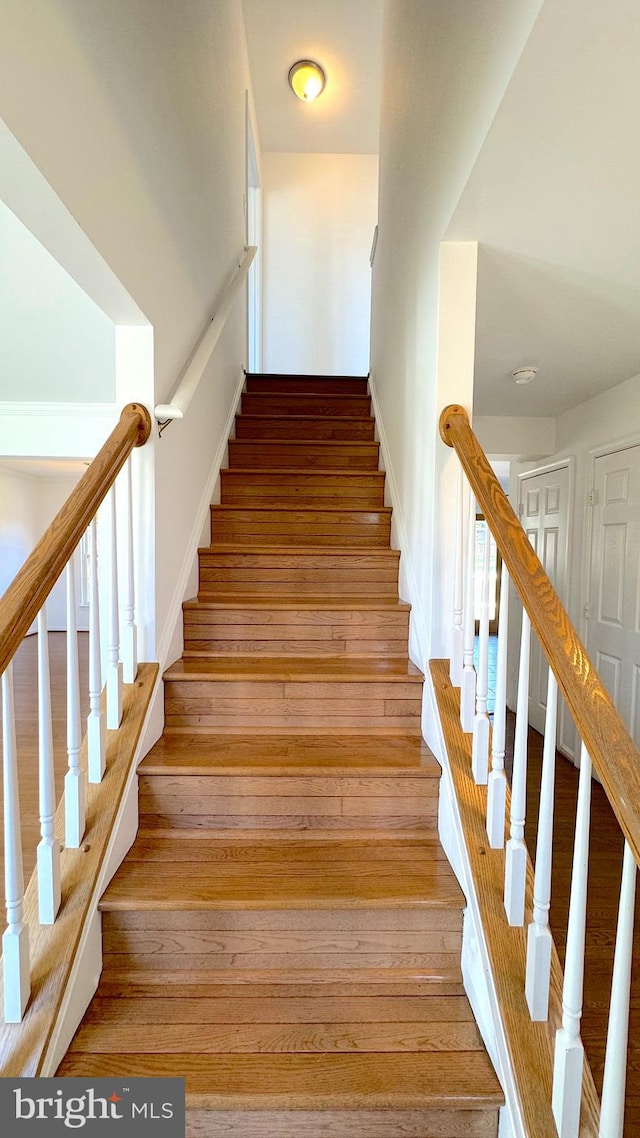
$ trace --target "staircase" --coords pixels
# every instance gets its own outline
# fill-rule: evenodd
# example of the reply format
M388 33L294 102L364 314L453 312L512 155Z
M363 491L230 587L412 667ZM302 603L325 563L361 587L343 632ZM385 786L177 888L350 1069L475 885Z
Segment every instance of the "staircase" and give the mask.
M437 840L438 766L420 738L422 676L407 658L408 606L397 599L398 553L390 549L390 525L366 379L251 375L229 447L229 468L221 473L221 504L212 506L212 545L200 551L200 594L184 606L184 655L165 675L166 732L140 766L140 827L137 840L102 899L104 967L99 988L58 1072L62 1076L183 1075L186 1079L189 1135L289 1138L475 1138L497 1134L500 1091L462 988L460 966L463 897Z

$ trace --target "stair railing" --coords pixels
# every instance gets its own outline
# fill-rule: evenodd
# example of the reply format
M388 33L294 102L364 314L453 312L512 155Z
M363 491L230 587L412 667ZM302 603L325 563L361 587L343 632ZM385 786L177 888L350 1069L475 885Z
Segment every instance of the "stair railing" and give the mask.
M220 337L235 301L246 278L257 251L257 246L250 246L245 248L244 254L232 279L222 294L214 315L207 325L179 378L177 385L168 403L155 405L155 416L162 429L172 421L183 419Z
M531 1020L544 1021L548 1018L553 943L548 921L553 857L553 822L558 688L563 695L581 741L580 768L562 1002L562 1022L556 1033L551 1106L559 1138L576 1138L580 1131L584 1052L580 1033L583 993L592 768L599 777L625 839L599 1129L600 1138L622 1138L623 1126L635 900L636 868L640 861L640 755L471 429L465 408L451 404L442 412L439 431L444 442L455 449L460 462L450 681L461 688L461 723L464 731L472 732L472 774L477 784L487 784L486 829L491 851L505 849L504 926L524 926L528 855L524 840L526 812L529 663L531 630L538 638L549 669L532 911L527 932L526 969L521 979ZM495 707L492 733L487 732L487 652L489 636L489 535L485 528L483 565L481 572L478 670L473 666L476 502L503 560L499 618ZM505 733L509 580L523 605L510 813L506 834L505 804L509 798L505 768ZM462 471L469 482L465 495Z
M20 760L17 748L13 677L13 659L31 625L37 619L38 653L38 722L40 843L37 848L38 917L41 925L54 925L61 902L60 867L60 843L54 828L56 805L46 601L58 579L66 572L67 604L67 737L68 768L64 782L65 838L67 848L80 849L85 831L85 782L100 783L106 768L106 728L118 729L122 718L122 684L135 682L137 662L134 585L132 484L129 456L134 448L145 444L151 432L151 419L146 408L132 402L123 409L120 420L0 600L0 674L2 678L2 746L3 766L5 894L7 925L2 941L5 1023L21 1023L31 991L29 932L24 910L25 895L19 789ZM82 704L80 692L76 611L76 580L78 573L78 546L88 530L89 538L89 679L87 731L88 771L81 770ZM116 478L123 471L124 521L119 531L125 535L125 557L118 560L116 513ZM107 583L106 668L103 676L103 632L100 626L100 589ZM101 545L102 564L98 573L98 526L105 527L106 539ZM106 686L106 717L103 710L102 685ZM123 606L120 612L119 582Z

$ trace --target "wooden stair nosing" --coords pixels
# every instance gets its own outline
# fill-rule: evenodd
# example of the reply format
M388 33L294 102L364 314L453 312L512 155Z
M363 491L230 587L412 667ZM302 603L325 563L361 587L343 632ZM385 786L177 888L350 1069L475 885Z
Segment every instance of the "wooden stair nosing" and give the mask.
M256 1054L229 1057L176 1054L164 1066L170 1065L173 1075L186 1078L190 1104L209 1109L327 1109L402 1108L423 1109L427 1106L448 1109L454 1107L500 1107L504 1099L488 1057L481 1051L467 1053L462 1065L457 1052L415 1053L409 1063L403 1055L393 1054L338 1055ZM159 1074L163 1058L123 1053L119 1055L84 1054L76 1060L68 1056L60 1067L60 1074L66 1077L81 1073L85 1077L130 1075L132 1069L142 1076Z

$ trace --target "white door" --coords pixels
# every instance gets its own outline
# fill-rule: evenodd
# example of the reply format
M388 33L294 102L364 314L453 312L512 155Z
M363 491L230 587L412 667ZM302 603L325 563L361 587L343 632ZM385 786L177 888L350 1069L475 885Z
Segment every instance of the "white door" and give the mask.
M639 592L640 540L640 446L634 446L596 459L593 492L593 515L587 647L604 683L636 742L640 745L640 596Z
M521 476L520 482L520 516L523 527L546 572L566 607L568 518L569 514L569 470L568 463ZM547 689L548 667L536 637L532 634L531 647L529 689L529 722L540 733L544 732Z

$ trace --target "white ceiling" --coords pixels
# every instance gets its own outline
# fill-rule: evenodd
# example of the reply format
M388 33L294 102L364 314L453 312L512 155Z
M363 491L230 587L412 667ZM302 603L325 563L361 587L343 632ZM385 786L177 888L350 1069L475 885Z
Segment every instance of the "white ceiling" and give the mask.
M381 84L382 0L243 0L249 56L261 147L264 151L378 154ZM322 65L327 77L326 91L312 104L304 104L294 96L288 85L287 76L292 63L309 57Z
M601 0L546 0L449 226L448 239L480 241L475 408L479 414L554 415L640 372L640 44L640 5L634 0L603 4ZM538 379L527 387L517 387L509 376L513 369L530 363L540 368Z

